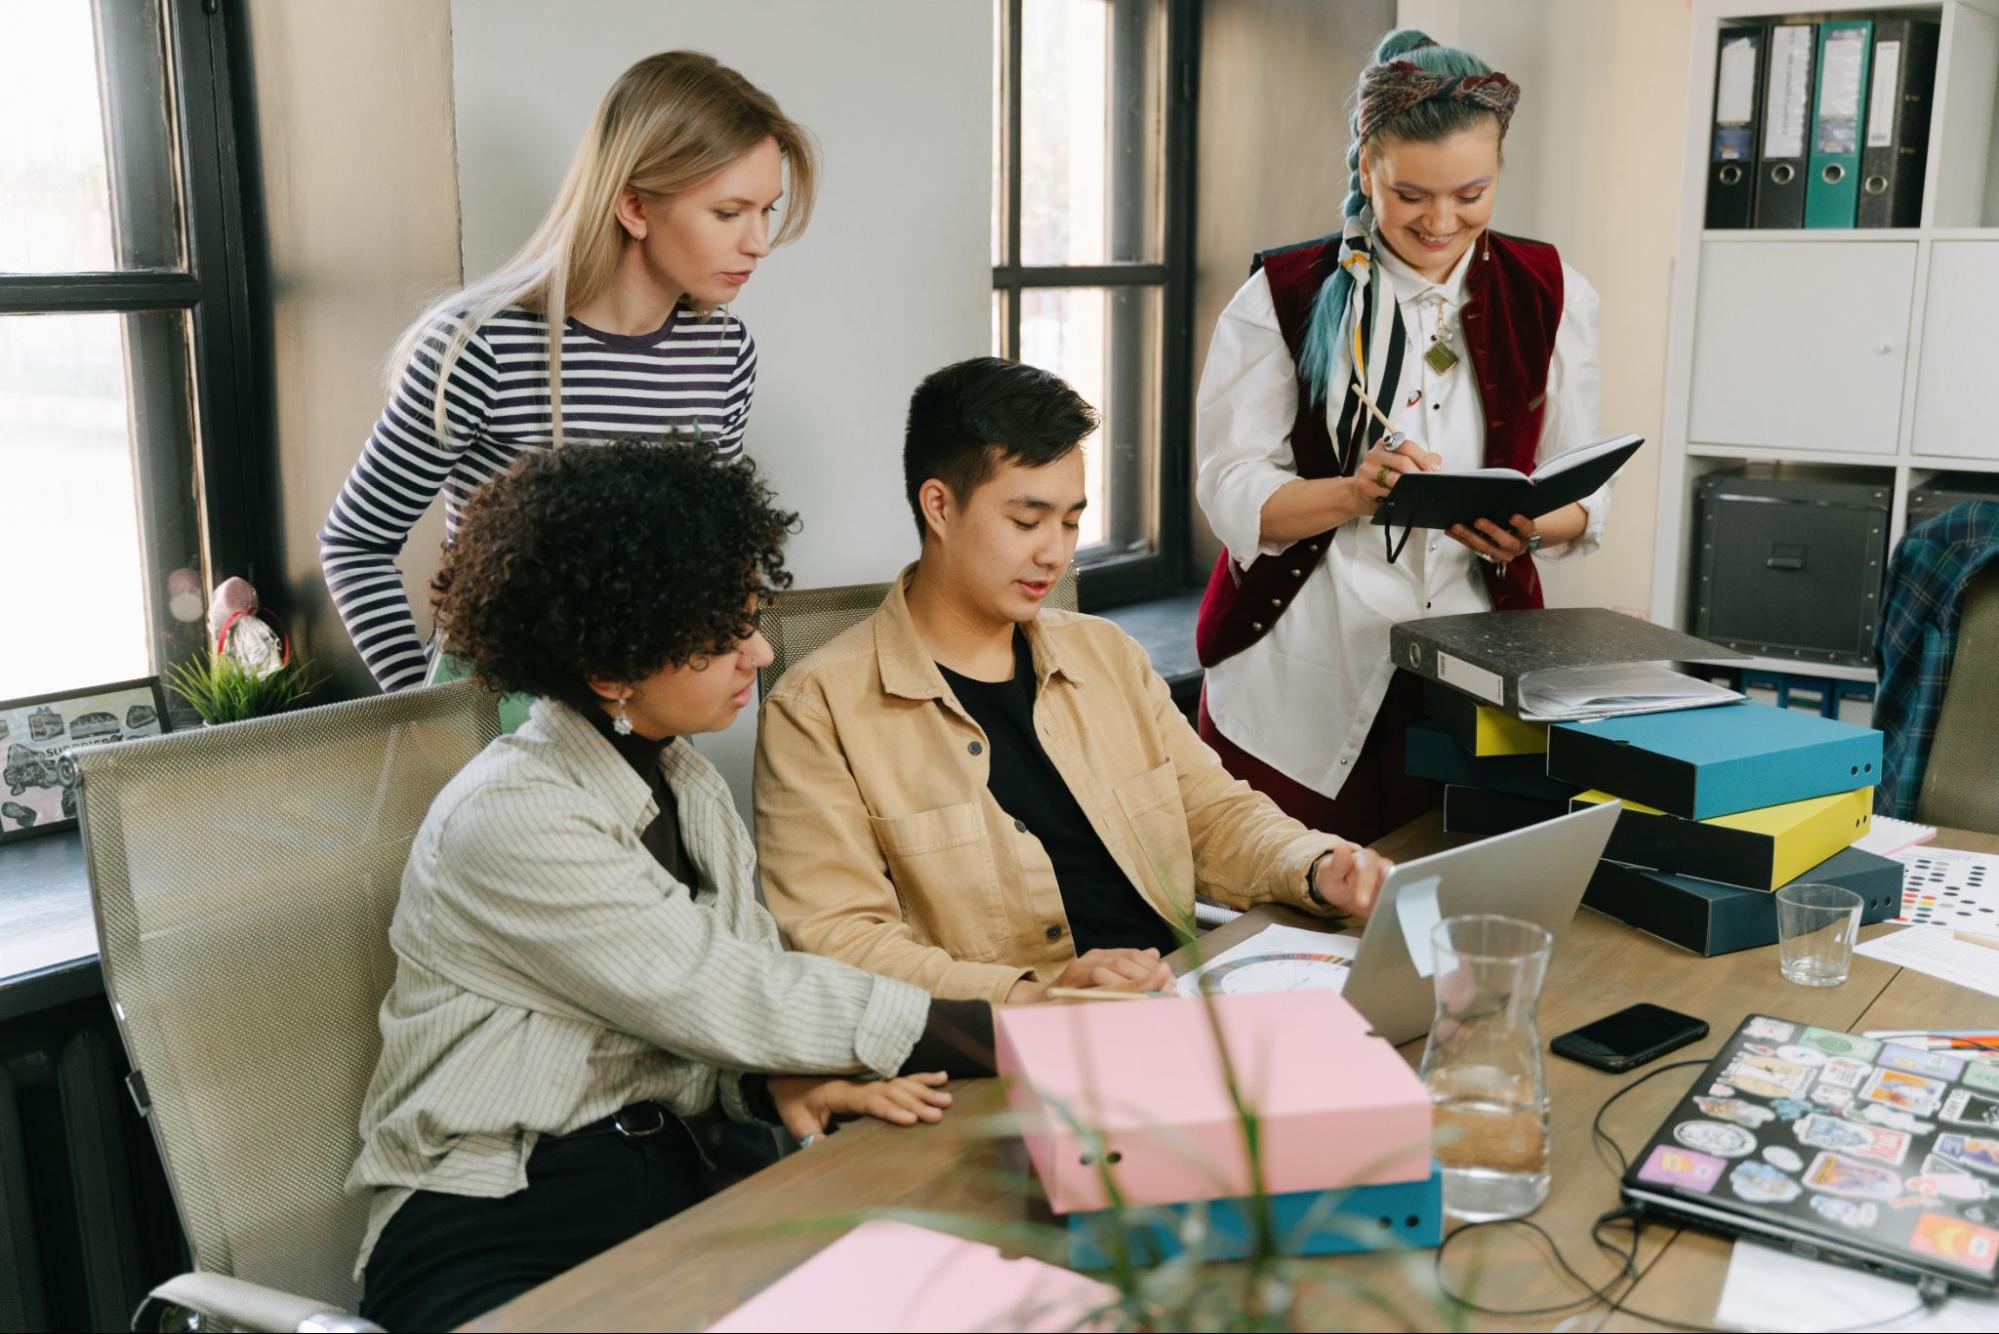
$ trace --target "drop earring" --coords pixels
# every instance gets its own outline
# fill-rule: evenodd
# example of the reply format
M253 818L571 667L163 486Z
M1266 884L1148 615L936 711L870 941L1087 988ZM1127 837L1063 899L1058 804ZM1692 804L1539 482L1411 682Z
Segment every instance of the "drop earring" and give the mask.
M617 712L613 721L613 731L620 736L628 736L632 734L634 729L627 712L625 697L620 697L617 701Z

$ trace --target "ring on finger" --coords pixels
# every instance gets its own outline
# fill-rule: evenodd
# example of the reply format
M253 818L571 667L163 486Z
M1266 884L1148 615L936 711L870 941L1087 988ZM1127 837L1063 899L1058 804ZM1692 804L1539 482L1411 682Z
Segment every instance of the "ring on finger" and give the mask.
M1389 478L1392 470L1384 464L1377 467L1375 478L1376 485L1386 488L1389 483Z

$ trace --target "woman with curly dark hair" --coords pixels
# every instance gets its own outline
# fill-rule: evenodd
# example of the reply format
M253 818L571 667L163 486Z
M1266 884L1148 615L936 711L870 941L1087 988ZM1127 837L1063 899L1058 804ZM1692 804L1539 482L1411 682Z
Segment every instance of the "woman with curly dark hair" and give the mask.
M937 1120L950 1102L946 1075L988 1072L992 1012L816 956L788 952L756 895L754 851L722 778L683 738L727 727L750 699L755 671L772 657L756 626L762 600L789 584L781 548L792 525L748 460L721 461L705 446L627 442L535 452L475 498L435 583L438 615L457 653L488 687L536 697L524 725L490 744L438 795L413 843L390 933L398 970L381 1010L382 1052L364 1105L351 1189L373 1189L370 1224L357 1269L364 1279L363 1314L391 1328L452 1328L699 1200L710 1189L713 1144L725 1122L779 1125L808 1145L838 1116L870 1115L901 1126Z

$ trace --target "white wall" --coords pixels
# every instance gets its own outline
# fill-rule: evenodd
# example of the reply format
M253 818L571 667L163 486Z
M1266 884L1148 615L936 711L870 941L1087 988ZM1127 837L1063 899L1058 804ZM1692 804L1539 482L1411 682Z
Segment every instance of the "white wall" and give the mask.
M703 50L739 70L813 131L822 149L822 186L811 226L801 240L771 256L736 306L759 344L759 382L748 432L749 449L804 525L788 552L800 588L886 579L915 555L915 536L901 491L901 426L910 392L925 374L952 361L989 351L993 16L990 0L769 0L663 4L653 0L454 0L452 8L460 202L465 273L484 273L513 252L543 214L595 105L618 73L645 54L676 47ZM704 745L746 803L753 722L748 718Z
M337 697L374 694L376 687L328 597L314 538L383 407L383 365L398 335L431 298L459 283L457 189L453 169L448 0L345 0L338 5L252 0L245 11L252 77L250 89L262 191L250 205L262 215L272 301L267 356L275 398L273 409L285 588L262 590L271 601L291 606L293 642L329 677ZM439 504L413 529L400 563L420 624L428 624L427 586L438 562L443 529Z
M1670 281L1677 241L1691 17L1683 0L1399 0L1398 24L1421 27L1441 42L1470 49L1523 85L1521 105L1510 132L1496 222L1505 230L1549 241L1596 287L1601 299L1602 433L1636 431L1649 442L1619 476L1603 548L1588 559L1542 565L1551 605L1606 605L1647 613L1656 551L1658 449L1662 446Z

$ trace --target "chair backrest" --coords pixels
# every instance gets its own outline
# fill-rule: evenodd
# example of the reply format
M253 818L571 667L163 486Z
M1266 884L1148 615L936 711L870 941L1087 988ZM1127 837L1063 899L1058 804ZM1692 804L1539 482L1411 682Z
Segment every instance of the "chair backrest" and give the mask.
M1993 757L1999 754L1999 620L1999 564L1987 567L1966 590L1952 665L1919 792L1916 815L1922 823L1999 834L1999 784L1993 778Z
M772 663L759 671L759 694L766 697L790 667L878 610L891 585L884 582L785 592L774 600L772 614L763 619L762 631L775 652ZM1062 610L1077 611L1077 575L1072 563L1045 601L1047 606Z
M498 731L494 698L468 681L217 727L75 751L82 826L107 989L150 1108L149 1115L197 1268L324 1300L331 1308L354 1310L359 1291L350 1277L369 1203L341 1189L359 1148L357 1115L379 1051L378 1009L395 971L387 934L411 840L436 794Z

